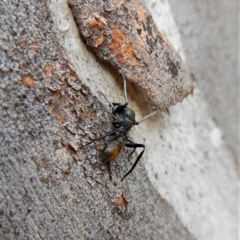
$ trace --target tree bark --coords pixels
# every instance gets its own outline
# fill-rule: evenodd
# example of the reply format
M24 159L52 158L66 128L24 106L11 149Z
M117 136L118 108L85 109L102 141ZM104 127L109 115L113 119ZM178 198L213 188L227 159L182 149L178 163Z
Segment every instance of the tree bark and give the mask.
M234 159L221 136L221 131L212 119L207 102L198 88L193 96L188 98L182 103L170 108L169 113L162 113L144 122L131 131L130 135L135 141L146 145L146 150L142 160L131 175L121 182L121 178L129 169L136 158L137 153L128 160L129 150L124 150L119 158L111 167L111 180L109 170L101 161L101 151L108 138L87 146L84 144L112 130L111 117L102 109L107 106L104 99L98 91L104 92L114 102L123 102L122 82L116 69L97 58L85 44L80 36L70 9L66 1L23 1L1 1L0 92L1 111L0 122L1 206L0 235L1 239L229 239L237 239L237 173ZM135 110L138 119L148 113L151 103L146 103L143 90L139 96L138 87L128 82L129 105Z
M138 87L138 90L142 92L147 101L154 105L161 111L166 111L171 106L184 99L188 94L193 93L193 84L179 56L165 36L156 26L153 21L151 16L145 7L138 0L122 1L118 1L112 0L107 2L74 0L69 0L69 3L81 34L84 38L86 42L96 53L100 58L111 63L116 68Z

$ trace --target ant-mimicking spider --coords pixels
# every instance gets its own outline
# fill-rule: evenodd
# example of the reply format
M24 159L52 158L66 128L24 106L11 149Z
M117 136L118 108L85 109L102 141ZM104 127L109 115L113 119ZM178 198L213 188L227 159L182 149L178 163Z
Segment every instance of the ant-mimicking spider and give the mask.
M135 152L136 148L143 148L143 149L137 158L131 169L125 174L121 180L122 181L132 172L141 158L145 150L145 145L136 143L127 136L128 132L130 131L132 127L141 123L148 118L156 114L158 111L157 109L144 117L138 122L135 119L135 112L131 108L127 107L128 103L127 93L126 88L126 80L123 74L122 74L124 89L125 104L115 103L111 103L107 96L102 93L102 94L112 108L112 113L106 109L104 109L108 114L112 116L113 120L112 124L115 129L111 132L86 144L85 146L111 135L116 135L111 141L106 144L102 152L102 161L109 163L116 160L124 146L129 148L133 148L132 152L129 154L128 159Z

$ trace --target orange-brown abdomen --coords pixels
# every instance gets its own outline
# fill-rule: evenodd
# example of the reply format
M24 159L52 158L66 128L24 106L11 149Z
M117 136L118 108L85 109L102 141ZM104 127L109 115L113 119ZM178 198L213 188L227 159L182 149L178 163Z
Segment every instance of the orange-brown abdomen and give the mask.
M123 137L122 138L121 136L116 139L113 140L106 144L103 150L102 156L102 160L108 162L110 162L116 160L125 144Z

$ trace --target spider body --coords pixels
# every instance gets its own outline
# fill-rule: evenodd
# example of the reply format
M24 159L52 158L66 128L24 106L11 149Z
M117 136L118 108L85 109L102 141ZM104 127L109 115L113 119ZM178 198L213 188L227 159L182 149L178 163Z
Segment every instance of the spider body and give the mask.
M135 119L135 113L132 109L127 107L127 104L121 105L116 103L112 103L113 105L112 113L114 117L113 125L116 130L120 130L114 134L118 135L112 140L108 143L105 146L102 153L102 160L106 162L110 162L116 160L121 152L122 148L124 147L127 140L127 134L131 129L133 126L137 124L136 120Z
M122 74L124 85L124 90L125 102L124 104L116 103L111 103L107 97L103 93L103 95L109 104L112 108L111 112L106 109L104 109L107 113L111 115L113 119L112 126L113 124L114 129L113 131L99 138L94 140L87 144L88 145L92 143L108 136L114 136L114 138L106 144L102 152L102 160L108 163L112 162L117 159L121 152L124 146L133 149L128 158L130 158L137 148L143 148L132 167L124 176L121 181L131 173L141 158L143 154L145 149L145 145L136 143L127 136L132 127L139 124L147 118L157 113L157 110L156 110L143 118L138 122L135 119L135 112L131 108L127 107L128 103L127 101L126 84L126 79Z

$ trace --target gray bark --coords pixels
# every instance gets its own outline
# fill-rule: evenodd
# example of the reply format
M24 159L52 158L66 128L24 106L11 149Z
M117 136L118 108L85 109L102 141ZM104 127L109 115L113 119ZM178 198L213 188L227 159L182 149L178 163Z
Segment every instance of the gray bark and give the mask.
M0 92L1 109L0 120L0 160L1 172L0 239L7 239L237 239L237 180L236 159L227 146L237 150L236 141L230 141L232 135L228 135L225 141L220 134L228 132L228 125L237 127L235 115L224 122L220 116L216 121L225 123L218 126L211 115L219 113L214 107L213 101L215 94L225 90L212 91L212 97L206 99L203 84L199 83L203 74L192 55L181 48L179 53L193 72L198 83L195 94L170 109L169 113L161 113L132 130L131 136L135 141L146 144L146 151L142 160L135 170L124 182L120 182L121 177L128 171L137 154L127 161L128 151L124 150L119 159L111 166L112 180L110 180L107 168L101 161L101 150L106 142L103 140L83 148L85 143L111 130L111 119L102 108L106 103L98 91L103 91L115 102L123 102L123 93L120 79L116 80L117 71L95 57L82 41L66 1L12 1L1 1ZM128 83L129 104L136 112L138 119L150 110L140 98L136 100L136 88ZM207 79L216 87L215 81L210 81L221 72L222 67L217 65L216 71L208 70L206 62L204 71L211 71L211 77ZM229 103L228 113L237 112L236 106L231 97L225 97L225 101ZM149 9L158 25L156 11L160 5L153 7L154 1L149 1ZM232 68L227 68L221 82L232 74ZM168 10L169 6L174 6L169 0L162 9ZM229 83L231 92L235 90L235 82ZM181 39L175 38L171 41L180 45ZM233 9L227 8L225 14L232 13ZM185 24L176 21L181 29ZM232 27L229 36L233 36L234 27ZM217 36L222 36L224 31L219 31ZM214 19L207 19L215 26ZM235 63L234 59L230 53L229 58ZM181 4L189 5L190 0ZM174 14L179 17L175 9Z

